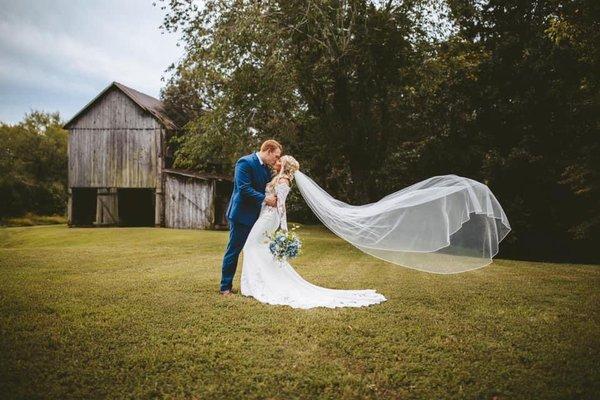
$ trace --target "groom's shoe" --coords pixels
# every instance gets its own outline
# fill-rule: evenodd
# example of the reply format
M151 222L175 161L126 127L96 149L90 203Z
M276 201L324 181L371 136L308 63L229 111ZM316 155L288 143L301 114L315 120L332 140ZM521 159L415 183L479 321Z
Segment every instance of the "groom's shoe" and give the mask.
M231 295L234 293L230 290L223 290L219 292L221 293L219 294L224 295Z

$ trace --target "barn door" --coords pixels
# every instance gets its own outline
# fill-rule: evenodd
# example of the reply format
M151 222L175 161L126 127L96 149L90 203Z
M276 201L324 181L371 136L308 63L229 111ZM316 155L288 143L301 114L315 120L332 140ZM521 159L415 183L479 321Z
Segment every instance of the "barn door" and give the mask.
M118 203L117 188L98 188L97 198L96 225L116 225L119 219L118 214Z

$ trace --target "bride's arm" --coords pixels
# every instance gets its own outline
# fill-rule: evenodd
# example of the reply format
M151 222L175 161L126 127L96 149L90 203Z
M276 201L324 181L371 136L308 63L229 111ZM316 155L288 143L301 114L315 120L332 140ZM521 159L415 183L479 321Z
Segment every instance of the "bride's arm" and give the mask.
M289 180L286 178L280 178L278 183L275 188L275 190L277 197L277 208L280 218L280 226L283 230L288 231L285 203L286 198L290 190L289 184Z

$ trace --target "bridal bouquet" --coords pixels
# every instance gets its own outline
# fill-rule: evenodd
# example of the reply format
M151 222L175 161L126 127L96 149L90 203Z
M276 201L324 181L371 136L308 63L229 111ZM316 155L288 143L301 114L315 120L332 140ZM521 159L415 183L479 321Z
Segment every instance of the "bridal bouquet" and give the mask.
M302 244L300 239L294 231L298 228L295 226L289 231L285 231L281 229L277 229L270 233L266 232L265 234L269 241L269 250L277 261L282 262L297 257L301 252L301 248Z

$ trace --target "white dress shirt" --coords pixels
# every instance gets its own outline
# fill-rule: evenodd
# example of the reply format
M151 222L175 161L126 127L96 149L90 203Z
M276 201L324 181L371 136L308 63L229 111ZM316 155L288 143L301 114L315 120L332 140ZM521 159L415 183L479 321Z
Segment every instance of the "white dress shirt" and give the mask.
M264 165L264 163L259 154L259 152L255 152L255 153L257 156L261 165Z

